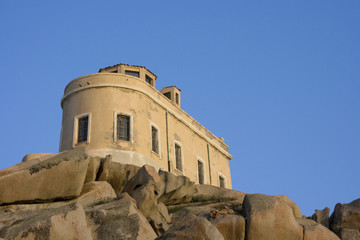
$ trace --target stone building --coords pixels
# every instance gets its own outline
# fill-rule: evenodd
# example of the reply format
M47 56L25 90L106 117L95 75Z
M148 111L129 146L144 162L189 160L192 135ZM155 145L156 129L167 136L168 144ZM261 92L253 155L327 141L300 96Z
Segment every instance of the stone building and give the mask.
M166 170L178 175L185 175L195 182L231 188L231 181L229 161L232 157L228 152L228 146L224 143L224 139L215 136L181 109L181 91L175 86L165 87L159 92L155 87L156 75L144 67L122 64L102 68L96 73L82 76L73 80L66 86L61 103L63 114L60 144L60 151L69 150L74 148L85 147L88 155L104 157L110 153L113 157L113 161L138 165L150 164L156 168Z

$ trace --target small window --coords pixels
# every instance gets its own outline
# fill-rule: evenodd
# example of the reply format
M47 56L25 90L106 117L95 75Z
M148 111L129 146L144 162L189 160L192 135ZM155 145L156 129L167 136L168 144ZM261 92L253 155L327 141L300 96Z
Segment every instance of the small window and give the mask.
M114 70L109 73L118 73L118 70Z
M117 139L122 140L130 141L130 117L125 115L117 115Z
M223 188L225 188L225 178L223 176L219 175L219 186Z
M87 141L88 137L88 116L77 119L79 120L78 121L78 136L77 141L78 143L82 142Z
M175 157L176 169L177 169L181 171L183 170L182 165L182 155L181 146L175 143Z
M176 93L176 104L179 104L179 95L180 94Z
M197 165L198 169L198 178L199 184L204 184L204 166L203 161L202 163L199 159L197 162L198 166Z
M164 96L171 100L171 92L167 92L163 94L165 95Z
M133 76L139 78L139 72L137 71L133 71L125 70L125 74L128 75Z
M159 154L159 144L158 129L157 129L153 126L151 127L152 141L152 151L153 151L158 154Z
M153 86L153 79L147 75L146 76L145 81L149 84Z

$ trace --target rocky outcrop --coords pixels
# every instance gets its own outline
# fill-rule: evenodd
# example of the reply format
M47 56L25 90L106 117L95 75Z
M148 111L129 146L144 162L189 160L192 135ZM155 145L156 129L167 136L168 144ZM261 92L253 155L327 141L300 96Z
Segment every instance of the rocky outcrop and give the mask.
M268 196L260 194L249 194L245 197L243 206L244 216L247 221L246 224L246 237L248 240L267 239L286 239L303 240L303 229L299 223L295 219L292 208L289 207L287 203L276 197Z
M240 215L226 215L228 216L218 218L210 222L220 231L225 240L244 240L245 238L245 218Z
M127 164L121 164L112 160L111 155L104 158L87 156L82 148L53 155L49 154L35 158L35 154L24 162L0 171L0 239L142 239L238 239L242 240L263 239L325 239L336 240L340 238L344 240L360 239L360 198L348 204L337 204L329 222L329 209L317 210L312 217L315 221L303 217L297 204L284 195L270 196L259 194L250 194L208 185L196 185L186 177L163 171L157 172L152 166L146 165L141 168ZM329 223L333 232L324 226Z
M276 197L280 199L284 202L292 209L294 217L298 218L302 218L302 215L300 210L296 203L294 203L294 202L290 200L290 198L284 195L277 195L273 196Z
M297 222L304 228L304 240L310 240L314 239L319 240L340 240L337 235L330 231L327 228L320 224L312 220L308 219L297 218Z
M123 191L124 187L131 178L137 173L140 168L140 167L134 165L126 164L122 164L118 162L112 160L112 156L110 155L103 159L101 160L101 164L99 164L99 167L96 178L97 181L105 181L109 182L117 194L119 194Z
M318 210L316 209L314 214L311 217L311 219L321 224L327 228L329 228L329 215L330 209L327 207L322 210Z
M164 204L169 205L184 203L191 201L193 196L196 192L195 186L193 181L192 183L189 178L184 176L177 176L172 173L160 170L159 173L161 181L159 192L159 201L163 202Z
M245 193L229 189L227 189L215 186L202 184L201 184L193 186L195 187L195 194L193 194L193 200L196 201L202 201L214 199L218 199L220 201L238 200L242 202L243 202L244 199L246 194Z
M355 229L350 229L344 228L339 231L339 237L343 240L360 240L360 234L359 230Z
M128 196L123 196L121 199L107 203L97 205L87 210L86 214L93 238L94 239L139 239L153 239L157 237L154 231L146 219L137 208L134 200L133 200Z
M77 151L68 151L46 160L39 162L29 166L29 162L21 163L17 165L17 169L0 177L0 190L1 188L0 204L35 202L41 202L52 201L55 199L70 199L79 196L83 186L89 160L88 157L82 149Z
M80 204L74 203L70 204L56 209L44 209L32 211L18 211L20 212L2 211L0 214L1 223L0 228L0 237L6 239L82 239L92 239L90 230L87 226L87 222L83 208Z
M156 239L161 240L170 239L177 240L197 239L212 240L223 240L224 238L217 228L204 218L193 215L190 215L178 220L167 232L160 237Z
M341 203L336 204L334 211L330 218L330 228L340 237L344 240L351 239L347 235L359 235L360 229L360 198L347 204L339 204Z
M114 190L108 182L102 181L92 181L94 182L89 182L85 184L84 185L80 196L76 199L75 199L71 201L76 201L80 203L82 206L87 207L91 206L95 203L103 202L107 202L111 201L116 198L116 195Z
M158 202L158 197L161 183L159 175L153 167L148 165L144 165L137 173L137 174L130 179L124 188L124 192L127 192L136 202L138 208L142 213L149 221L158 235L162 234L169 228L169 224L171 220L167 210L165 206L162 202Z
M93 181L96 181L97 175L98 174L101 163L103 160L99 157L91 157L88 164L87 171L85 179L85 183ZM103 180L106 181L106 180L107 179Z

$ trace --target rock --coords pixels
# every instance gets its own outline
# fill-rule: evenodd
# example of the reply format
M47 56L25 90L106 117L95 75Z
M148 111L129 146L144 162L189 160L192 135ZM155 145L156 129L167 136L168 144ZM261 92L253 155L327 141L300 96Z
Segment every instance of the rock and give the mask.
M73 200L78 202L85 208L99 203L112 201L116 196L115 192L109 183L105 181L92 181L94 182L89 182L85 184L80 195L77 199Z
M23 157L22 162L24 162L29 161L34 159L38 159L38 161L42 161L54 156L55 155L57 154L55 153L35 153L31 154L28 154Z
M244 240L245 238L245 218L239 215L228 215L225 217L221 217L216 219L210 222L220 231L225 240Z
M126 193L121 193L120 196L119 194L117 198L120 200L121 199L126 199L132 202L133 202L133 203L136 207L136 202L129 194L125 192Z
M140 168L140 167L134 165L126 164L122 164L118 162L112 161L112 157L110 155L101 161L101 163L96 180L99 181L105 181L109 182L115 191L117 195L121 193L122 192L124 187L131 178L137 173Z
M146 229L143 225L145 219L141 219L139 215L134 214L127 217L122 218L109 222L104 223L97 229L96 234L96 239L102 240L105 239L132 239L143 240L141 239L151 240L155 238L156 234L149 229Z
M159 190L160 184L160 178L154 167L153 167L149 165L144 165L144 166L140 168L136 175L131 178L127 183L124 188L123 192L127 192L131 195L132 192L139 187L143 185L154 185L154 190L156 191L156 195L157 195Z
M315 212L311 217L311 219L321 224L327 228L329 228L329 215L330 209L327 207L322 210L315 210Z
M172 223L176 223L178 220L183 218L189 215L192 215L209 219L209 213L215 209L206 205L204 206L198 206L184 207L178 206L182 209L172 208L174 209L170 208L169 211L173 212L172 221ZM177 206L179 205L175 205L175 207Z
M59 154L60 153L55 154L45 153L44 155L42 154L29 154L24 156L22 160L22 163L17 164L5 169L0 170L0 177L11 173L26 169L27 168L35 164L48 159L51 157L53 157ZM74 151L80 151L84 152L84 149L78 149Z
M2 226L0 224L0 238L11 239L45 239L43 240L52 239L92 239L90 229L88 228L84 211L81 205L76 203L74 203L55 209L45 209L33 211L7 212L1 212L0 215Z
M195 187L196 192L193 196L192 202L193 201L197 202L200 201L205 201L209 200L209 201L213 200L220 201L226 201L235 199L241 201L242 203L246 194L246 193L241 192L234 190L209 185L205 184L196 184Z
M101 159L100 157L90 157L89 155L89 163L87 169L87 173L85 179L85 183L93 181L95 181L100 167Z
M91 182L84 184L82 191L79 197L71 200L65 201L61 201L45 203L29 204L14 204L10 205L0 206L0 211L7 211L11 210L15 211L34 210L50 208L58 208L67 205L71 203L76 202L80 203L84 208L97 204L112 201L117 196L109 183L102 181L99 182Z
M297 218L302 218L302 214L298 206L297 205L297 204L290 200L288 196L284 195L277 195L273 196L276 197L280 199L285 202L288 206L292 208L294 216Z
M355 229L350 229L342 228L340 231L340 238L343 240L360 240L360 234L359 230Z
M235 214L240 215L242 212L242 200L229 200L231 201L211 202L194 202L183 204L175 205L171 205L167 206L168 210L172 213L172 222L176 222L177 220L182 218L190 214L208 219L213 218L209 215L215 211L219 215L223 214L228 215L233 215Z
M147 184L137 188L132 192L130 196L133 197L137 204L137 206L140 211L148 220L157 234L159 235L165 232L169 228L168 223L170 223L171 219L168 214L166 207L163 203L157 203L157 197L155 193L155 188L153 184Z
M1 191L0 200L0 204L19 203L32 202L30 203L52 201L62 199L71 199L80 195L85 179L88 163L87 156L82 149L74 151L66 151L44 161L38 162L32 165L28 165L31 161L18 164L18 170L0 177L0 187Z
M168 229L168 224L171 220L168 214L166 207L158 203L157 199L160 185L160 178L156 171L151 165L145 165L140 168L136 175L131 178L125 186L123 191L128 193L136 202L138 208L142 214L146 217L157 234L160 235Z
M204 218L193 215L188 215L175 223L161 236L156 239L161 240L166 240L170 239L179 240L198 239L209 240L223 240L224 238L217 228Z
M271 239L286 239L290 240L295 239L303 240L303 229L296 221L292 210L287 203L276 197L259 194L247 194L244 199L243 208L244 216L246 220L246 240Z
M330 218L330 226L331 230L335 232L339 237L340 235L341 229L355 229L359 231L360 231L360 199L358 199L346 204L339 204L341 203L336 204L334 211Z
M304 230L304 240L310 240L314 239L319 240L340 240L337 235L322 225L312 220L308 219L303 219L299 218L297 219L296 219L299 224L303 226Z
M155 239L157 236L146 219L136 207L134 201L129 199L130 198L127 194L121 196L124 198L112 202L96 206L90 209L86 210L87 219L93 235L94 239L135 239L139 240L146 239Z
M160 178L161 183L158 195L159 199L158 200L162 202L166 205L168 205L191 202L193 196L196 192L194 182L191 182L189 178L184 176L176 176L172 173L160 170L159 172Z

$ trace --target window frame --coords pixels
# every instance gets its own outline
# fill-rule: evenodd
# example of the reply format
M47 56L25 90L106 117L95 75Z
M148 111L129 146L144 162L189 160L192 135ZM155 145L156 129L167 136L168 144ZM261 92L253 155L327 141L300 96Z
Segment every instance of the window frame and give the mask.
M73 142L72 146L73 148L81 144L88 144L90 143L91 135L91 112L87 112L76 116L74 118L73 137ZM79 126L79 120L86 117L88 118L87 135L87 140L85 141L78 142L78 138L79 138L78 134Z
M197 156L196 161L197 159L196 163L197 173L197 179L199 184L206 184L206 174L205 167L206 169L205 163L202 158L201 158ZM199 167L198 162L201 162L203 166L203 183L200 183L199 171Z
M140 78L140 71L134 70L126 70L124 71L125 75L126 75L138 78ZM135 73L137 73L137 76L133 75ZM128 74L128 73L132 73L132 74Z
M150 126L150 146L151 152L155 154L160 158L161 158L161 147L160 132L160 128L156 125L153 123L151 123ZM152 130L153 128L157 130L157 143L158 147L157 145L158 152L154 151L153 148L153 136L152 132L153 132Z
M133 118L132 114L131 114L127 112L118 111L114 111L113 120L113 127L114 127L113 131L114 135L113 136L113 140L115 143L118 142L129 142L133 143L134 142L133 137ZM129 140L118 139L117 136L117 116L120 115L129 117Z
M149 85L154 86L154 79L148 75L146 73L145 75L145 83L146 81Z
M174 140L173 148L174 150L174 169L179 172L182 173L184 173L185 172L184 157L183 147L181 143L178 141ZM176 150L176 146L177 144L180 148L181 158L180 160L182 169L178 169L177 166L177 161Z
M218 185L219 187L226 188L227 184L226 177L220 172L218 172ZM220 178L222 178L224 181L224 186L222 187L221 184Z

